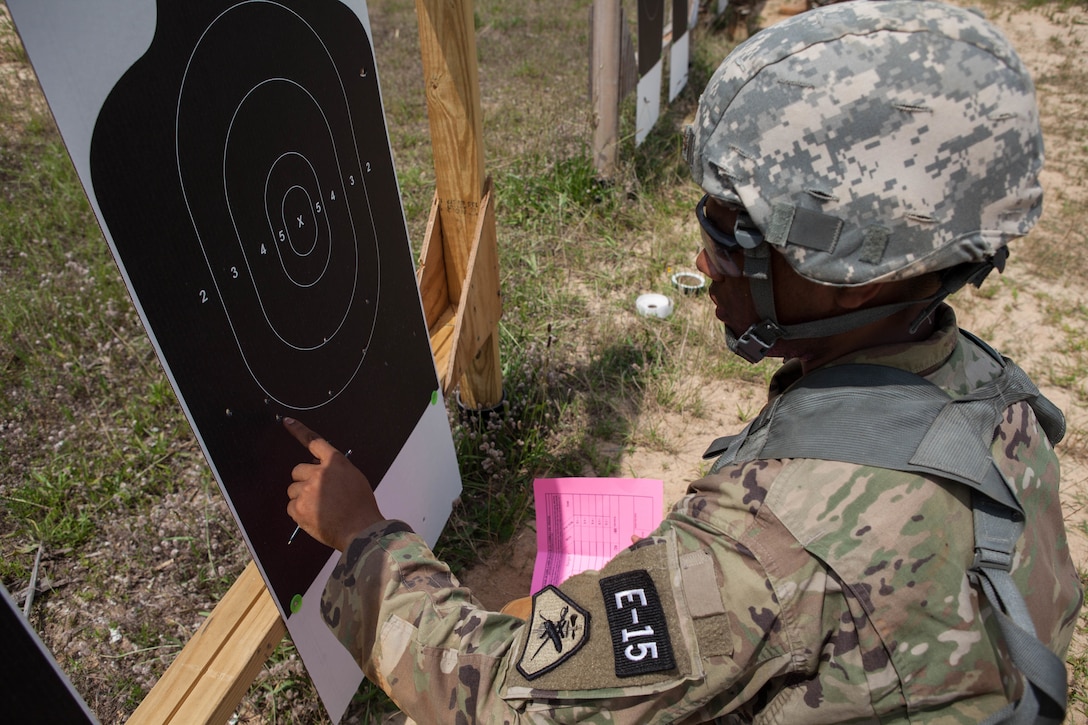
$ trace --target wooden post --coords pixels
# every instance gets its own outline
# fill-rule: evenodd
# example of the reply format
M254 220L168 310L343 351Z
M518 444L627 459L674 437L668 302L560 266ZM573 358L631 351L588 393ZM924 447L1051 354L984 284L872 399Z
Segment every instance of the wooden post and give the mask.
M461 303L480 216L485 177L473 10L471 0L416 0L427 103L436 174L436 201L437 223L432 226L441 237L449 299L455 307ZM497 330L493 330L462 372L460 383L461 403L469 408L492 407L502 401L502 382L499 362Z
M621 52L621 9L619 0L595 0L592 7L591 26L591 57L590 64L593 119L593 140L594 166L601 177L610 178L615 172L618 148Z

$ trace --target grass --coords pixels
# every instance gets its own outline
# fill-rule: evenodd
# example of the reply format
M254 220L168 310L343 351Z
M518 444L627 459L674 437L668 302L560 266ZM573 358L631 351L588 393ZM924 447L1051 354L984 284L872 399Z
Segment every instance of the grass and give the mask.
M704 298L679 299L675 316L660 322L632 314L634 296L644 290L674 294L668 275L692 261L697 242L691 208L698 195L682 162L678 131L694 110L697 94L730 44L699 27L688 85L640 147L633 145L633 106L625 108L619 168L612 180L598 179L589 157L590 121L583 61L589 0L523 3L482 0L475 7L487 164L495 182L504 312L499 332L505 401L496 413L468 414L448 406L465 492L436 550L457 571L472 567L532 517L531 481L536 475L627 475L631 454L652 452L681 465L678 443L663 420L686 420L708 429L714 419L701 387L725 382L757 391L765 385L776 364L750 366L725 352L720 332ZM45 546L43 569L51 583L35 603L33 622L103 722L122 722L241 570L249 557L158 363L32 79L5 75L0 92L0 440L0 580L14 593L27 585L39 543ZM418 250L434 185L413 2L389 0L370 7L383 94L410 235ZM1084 296L1050 294L1013 276L960 296L967 310L1001 309L1001 316L983 320L979 331L1003 335L1006 318L1035 303L1045 308L1040 337L1008 341L1029 355L1047 335L1055 341L1029 370L1046 385L1084 406L1088 373ZM1088 264L1084 200L1073 186L1058 190L1028 252L1012 257L1050 285L1080 287ZM290 640L283 641L243 701L238 716L264 722L324 722L317 697ZM1047 139L1069 139L1054 167L1081 185L1088 176L1085 113L1047 113ZM1069 58L1038 79L1040 94L1083 109L1084 70L1076 60L1077 40L1054 36ZM1088 707L1088 649L1080 645L1069 657L1074 707ZM367 723L391 707L380 691L364 686L352 706L351 715ZM26 57L0 11L0 65L26 69ZM1074 428L1062 455L1085 460L1085 430ZM1042 11L1056 23L1071 22L1066 10L1084 2L1049 3ZM740 424L757 413L757 397L726 412ZM119 653L111 629L128 645Z

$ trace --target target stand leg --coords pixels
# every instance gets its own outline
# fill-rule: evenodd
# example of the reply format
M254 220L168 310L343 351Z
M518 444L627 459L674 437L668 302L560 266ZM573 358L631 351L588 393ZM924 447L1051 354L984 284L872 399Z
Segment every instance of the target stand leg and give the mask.
M501 375L486 368L489 361L497 360L497 329L502 313L492 183L487 177L468 258L466 277L460 284L460 299L453 299L449 277L451 266L445 260L447 244L443 234L439 209L441 203L436 193L429 217L417 275L433 352L443 392L448 396L460 381L462 399L467 399L466 387L470 388L476 405L495 404L502 399ZM492 382L498 379L497 392Z
M251 561L231 588L193 636L128 721L128 725L217 725L228 721L258 673L286 632L286 626L255 564Z

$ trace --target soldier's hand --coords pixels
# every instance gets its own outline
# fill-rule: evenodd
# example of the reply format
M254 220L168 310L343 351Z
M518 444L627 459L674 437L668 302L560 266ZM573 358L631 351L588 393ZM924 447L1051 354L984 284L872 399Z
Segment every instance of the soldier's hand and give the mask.
M318 541L343 552L363 530L384 519L379 509L370 484L364 474L330 443L300 422L290 418L284 418L284 426L313 456L315 462L298 464L292 471L292 481L287 490L289 501L286 511L299 526Z

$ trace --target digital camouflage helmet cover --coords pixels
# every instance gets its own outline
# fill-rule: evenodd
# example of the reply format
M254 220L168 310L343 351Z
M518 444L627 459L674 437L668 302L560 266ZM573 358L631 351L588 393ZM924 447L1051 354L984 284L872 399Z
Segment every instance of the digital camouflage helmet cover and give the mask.
M1042 190L1037 180L1044 160L1033 81L1009 42L996 28L974 12L934 2L889 0L835 4L806 12L764 29L732 51L714 74L701 97L695 121L686 131L685 152L694 180L713 198L743 207L765 243L746 251L746 272L764 320L760 334L763 353L779 337L821 337L869 323L899 309L879 308L851 319L791 329L776 325L769 279L760 281L768 244L782 254L801 276L818 283L848 287L947 270L941 297L1003 265L1009 240L1027 234L1041 215ZM763 356L753 347L749 360Z

